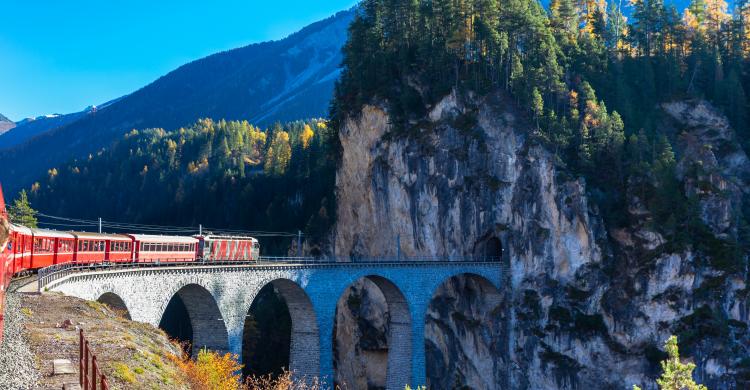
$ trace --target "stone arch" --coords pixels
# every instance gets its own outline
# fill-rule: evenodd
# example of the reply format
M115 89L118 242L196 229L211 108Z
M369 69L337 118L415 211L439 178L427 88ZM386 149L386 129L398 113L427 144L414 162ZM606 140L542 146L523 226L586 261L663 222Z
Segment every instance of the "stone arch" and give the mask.
M170 295L168 300L163 304L161 310L162 316L161 320L164 321L165 311L172 300L179 298L186 308L192 332L192 353L194 357L203 348L222 353L229 352L229 344L227 328L219 306L210 291L200 284L190 283L181 286L177 291Z
M320 337L317 316L310 297L300 285L291 280L282 278L270 281L263 286L272 285L285 302L291 319L291 331L288 369L298 378L312 378L320 376ZM244 313L249 313L252 305L251 301Z
M470 388L507 388L504 365L507 364L507 321L504 306L504 297L499 287L482 275L471 273L457 273L443 280L432 293L424 319L425 325L424 335L426 382L428 388L448 388L458 385ZM457 350L456 345L464 347Z
M361 277L348 284L344 290L339 295L338 302L343 298L345 293L350 286L360 280L365 279L376 285L385 299L388 312L387 365L385 382L388 389L399 389L411 382L412 371L411 367L412 357L412 320L409 305L400 288L393 282L387 278L379 275L369 274Z
M97 297L97 302L104 304L119 313L124 317L129 320L131 320L130 312L125 302L120 296L115 293L111 292L106 292Z

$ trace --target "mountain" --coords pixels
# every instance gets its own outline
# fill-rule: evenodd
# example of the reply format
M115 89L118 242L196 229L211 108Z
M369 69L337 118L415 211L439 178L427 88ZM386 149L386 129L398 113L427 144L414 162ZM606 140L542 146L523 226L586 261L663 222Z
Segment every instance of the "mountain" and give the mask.
M16 126L16 124L1 114L0 115L0 135L1 135L8 131L12 129Z
M16 123L14 127L3 133L0 133L0 150L11 148L21 144L38 135L43 134L51 130L61 127L78 120L91 111L90 108L84 111L68 114L51 114L35 117L37 118L27 118Z
M122 98L106 107L9 149L0 152L0 181L11 193L34 182L49 169L72 159L95 153L134 128L140 129L158 127L171 129L186 125L205 117L230 120L243 119L262 126L275 122L326 116L329 103L342 59L340 50L346 39L348 26L353 18L354 10L349 10L312 24L282 40L255 44L215 54L184 65L143 88Z

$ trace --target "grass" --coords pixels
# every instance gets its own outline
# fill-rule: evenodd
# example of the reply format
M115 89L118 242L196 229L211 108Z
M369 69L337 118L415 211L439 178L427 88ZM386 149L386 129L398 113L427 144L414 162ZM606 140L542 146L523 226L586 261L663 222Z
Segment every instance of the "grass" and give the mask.
M125 382L130 383L136 383L136 377L134 372L130 370L130 368L125 364L121 362L116 362L111 365L114 371L115 377Z

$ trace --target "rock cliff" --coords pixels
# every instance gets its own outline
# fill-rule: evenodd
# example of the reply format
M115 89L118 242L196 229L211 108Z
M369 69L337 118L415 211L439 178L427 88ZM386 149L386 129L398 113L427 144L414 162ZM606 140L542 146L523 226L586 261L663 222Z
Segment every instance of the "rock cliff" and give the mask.
M658 233L636 195L628 196L628 227L609 230L588 192L585 181L557 168L552 154L530 138L532 128L511 100L497 94L482 99L449 95L430 108L429 116L413 130L394 130L385 109L371 105L347 120L339 134L343 152L336 183L338 209L334 248L336 255L355 259L370 256L443 256L457 261L466 256L501 257L511 276L500 292L469 277L451 278L436 293L427 315L425 335L429 387L442 388L465 385L476 389L505 388L530 389L627 388L636 383L648 388L658 374L662 343L671 334L679 334L687 356L698 364L697 377L712 388L729 389L750 385L749 291L746 253L741 266L723 268L710 249L695 247L677 248ZM747 196L750 165L726 120L705 102L679 102L663 105L663 124L679 137L677 174L686 194L698 200L702 218L716 240L737 234L738 214ZM338 320L353 323L359 320L338 316ZM337 343L349 344L353 342L337 337Z

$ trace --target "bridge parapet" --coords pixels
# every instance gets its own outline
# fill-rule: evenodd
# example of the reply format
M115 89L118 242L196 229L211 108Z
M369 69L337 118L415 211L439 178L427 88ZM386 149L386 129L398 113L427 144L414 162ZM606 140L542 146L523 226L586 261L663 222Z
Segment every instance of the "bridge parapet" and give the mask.
M218 260L189 262L164 260L159 262L144 262L112 263L107 261L79 263L73 262L60 264L47 267L38 270L38 291L41 292L51 287L57 281L75 273L86 272L101 272L131 269L180 268L197 268L258 267L272 267L276 268L293 267L317 267L330 266L334 267L393 266L401 267L405 266L418 267L432 266L438 264L495 264L500 267L504 275L510 271L508 265L502 262L501 257L428 257L376 257L352 259L348 257L328 257L324 258L306 257L262 257L257 261Z

